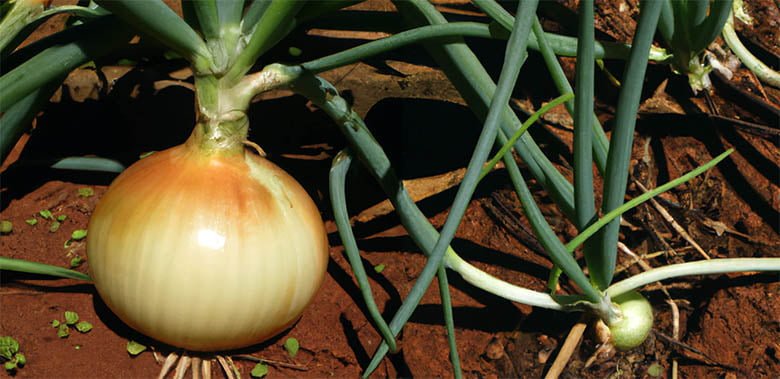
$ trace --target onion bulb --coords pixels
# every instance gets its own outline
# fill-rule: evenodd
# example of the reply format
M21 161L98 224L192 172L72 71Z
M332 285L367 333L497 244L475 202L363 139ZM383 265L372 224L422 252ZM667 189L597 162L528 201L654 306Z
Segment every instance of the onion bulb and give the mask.
M195 351L214 351L234 349L262 342L285 329L297 320L322 283L328 260L327 238L318 209L301 185L276 165L253 154L211 154L188 143L152 154L131 166L112 183L91 217L87 247L91 275L98 292L110 309L129 326L152 338L174 346Z
M653 321L653 317L652 308L649 302L640 294L636 291L630 291L612 299L619 309L622 316L607 325L611 334L611 342L617 349L623 351L632 349L642 344L647 337L652 327Z

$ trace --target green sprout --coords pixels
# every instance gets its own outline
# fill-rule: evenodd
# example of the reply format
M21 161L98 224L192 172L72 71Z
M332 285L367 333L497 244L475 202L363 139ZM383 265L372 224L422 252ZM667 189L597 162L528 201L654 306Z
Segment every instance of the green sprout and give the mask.
M380 273L383 272L386 266L383 264L379 264L374 266L374 270L376 273Z
M75 256L69 261L70 268L75 268L79 266L83 263L84 259L79 256Z
M4 220L0 221L0 234L10 234L13 230L13 225L11 221L7 220Z
M38 212L40 216L45 219L53 220L53 215L51 211L49 210L42 210Z
M72 232L71 237L72 240L76 241L84 239L87 235L87 230L83 229L77 229Z
M691 1L663 1L662 10L658 24L658 30L672 53L672 69L677 72L688 76L691 89L695 92L709 89L711 85L708 75L712 68L704 59L703 52L709 45L722 31L731 12L732 0L693 0Z
M27 363L26 358L20 351L20 346L17 340L10 336L0 336L0 361L4 361L3 365L6 371L12 373L17 369L22 367Z
M72 311L65 311L64 313L65 323L68 325L73 325L79 321L79 316L76 312Z
M31 226L35 226L38 222L39 221L35 218L30 218L25 220L26 223Z
M68 325L64 323L63 323L59 325L57 329L57 333L56 333L59 338L67 338L70 334Z
M300 346L298 340L295 338L288 338L284 343L284 347L288 354L291 358L295 358L299 350Z
M135 341L131 340L127 342L126 347L127 352L132 356L136 356L140 354L148 348L144 345Z
M76 330L82 333L87 333L93 329L93 325L90 323L85 321L81 321L75 324L75 326Z
M93 188L89 187L82 187L77 190L77 193L79 197L83 197L85 198L90 197L94 195L94 191Z
M251 377L256 378L261 378L265 377L268 373L269 369L267 365L262 363L257 363L253 368L250 373Z

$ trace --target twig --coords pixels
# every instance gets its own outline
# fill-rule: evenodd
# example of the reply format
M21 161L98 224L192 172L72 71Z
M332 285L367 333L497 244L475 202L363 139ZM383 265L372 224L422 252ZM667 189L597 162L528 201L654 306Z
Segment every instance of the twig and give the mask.
M266 363L270 365L298 370L301 371L306 371L310 369L307 366L289 363L274 360L252 356L253 355L234 355L233 357L237 359L242 359L260 363Z
M680 320L679 313L679 309L676 304L673 300L670 299L666 301L670 306L672 314L672 321L673 329L672 338L675 340L679 340L679 324ZM677 358L673 358L672 363L672 378L676 379L678 375L678 363Z
M557 379L563 371L575 350L581 340L587 325L582 320L572 327L559 352L549 370L545 376L545 379Z
M705 259L710 260L711 258L687 232L684 228L682 228L663 206L654 199L650 199L650 202L656 210L672 227L680 235L704 257ZM648 192L648 189L638 181L634 180L635 184L644 192Z

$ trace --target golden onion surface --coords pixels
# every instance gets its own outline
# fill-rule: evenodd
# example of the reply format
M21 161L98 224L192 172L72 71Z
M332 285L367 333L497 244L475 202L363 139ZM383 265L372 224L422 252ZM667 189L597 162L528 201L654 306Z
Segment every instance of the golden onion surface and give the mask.
M113 182L90 218L87 251L91 275L101 297L112 311L129 326L150 337L171 345L195 351L217 351L243 347L262 342L294 323L314 296L324 277L328 258L327 238L319 212L312 200L298 182L271 162L249 153L230 156L207 155L186 144L153 154L132 165Z

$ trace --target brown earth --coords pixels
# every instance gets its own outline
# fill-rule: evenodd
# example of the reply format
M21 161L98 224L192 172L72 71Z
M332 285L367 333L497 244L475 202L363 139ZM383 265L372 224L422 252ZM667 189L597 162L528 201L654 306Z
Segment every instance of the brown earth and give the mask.
M650 188L677 177L731 147L737 151L711 172L662 196L660 202L711 257L780 257L780 193L778 141L777 90L762 87L743 69L733 81L717 78L710 98L692 96L683 78L671 76L666 66L650 66L634 148L633 178ZM102 72L115 83L107 92L92 70L79 70L68 78L66 89L37 119L34 131L20 143L2 167L0 219L13 222L14 232L0 237L1 255L67 267L75 255L87 260L76 269L86 273L89 261L82 241L63 247L73 230L86 228L90 213L113 176L47 169L53 157L93 154L131 164L141 153L181 143L192 124L192 92L161 80L180 79L179 64L153 61L134 67L104 67ZM301 98L274 92L251 106L252 140L262 144L272 160L298 178L319 205L331 236L331 259L322 289L297 324L269 342L230 354L248 354L283 363L271 365L270 377L358 377L381 340L367 314L335 229L327 193L327 173L331 159L345 144L324 114L308 108ZM664 284L679 310L679 343L673 339L673 314L659 285L644 288L655 309L656 323L650 338L639 349L597 359L589 368L584 364L598 347L588 332L562 375L566 377L649 377L658 364L665 378L676 361L683 377L776 377L780 371L780 287L777 274L746 274L677 279ZM325 76L354 100L354 106L386 149L403 179L415 179L453 172L465 166L480 125L421 48L407 48L385 57L331 71ZM162 367L148 351L133 359L124 348L130 338L154 347L163 354L172 350L133 332L111 314L88 283L3 272L0 281L0 334L16 337L29 362L15 377L153 377ZM459 352L465 377L543 377L578 316L547 311L512 303L472 287L453 273L449 274ZM532 235L504 171L498 169L482 183L462 222L453 246L466 259L495 276L537 290L544 290L550 263ZM387 319L392 318L426 261L392 214L384 215L370 207L384 200L365 172L356 168L349 176L350 212L361 216L353 225L379 308ZM374 376L450 377L451 371L438 291L435 281L401 336L402 350L386 359ZM626 215L623 242L652 266L702 259L649 204ZM533 135L568 176L571 138L570 119L558 108ZM284 58L288 46L304 47L303 61L359 43L370 34L338 39L328 32L294 35L271 55ZM534 110L554 95L550 85L522 79L542 76L543 64L531 53L515 95L519 109ZM605 38L629 41L635 3L625 12L600 4L597 25ZM431 196L419 203L434 225L441 227L455 192L439 178L419 191ZM50 324L70 309L95 326L91 332L60 339ZM745 34L771 47L772 1L756 2L765 13ZM597 87L599 116L609 129L616 92L601 75ZM555 230L568 240L575 232L537 186L534 191ZM49 232L50 222L36 215L44 208L69 217L56 232ZM281 346L289 336L300 340L301 352L292 360ZM621 277L642 271L631 258L620 254ZM481 43L476 47L486 56L501 54L501 43ZM474 10L452 0L441 5L460 15ZM549 14L544 26L573 34ZM244 377L255 363L236 359ZM94 188L95 196L80 197L79 188ZM622 66L610 61L607 68L619 74ZM628 189L631 198L641 192L635 184ZM386 3L373 3L368 9L387 9ZM39 220L34 227L24 222L33 216ZM574 61L562 60L571 74ZM385 264L380 274L370 267ZM756 99L763 89L763 104Z

